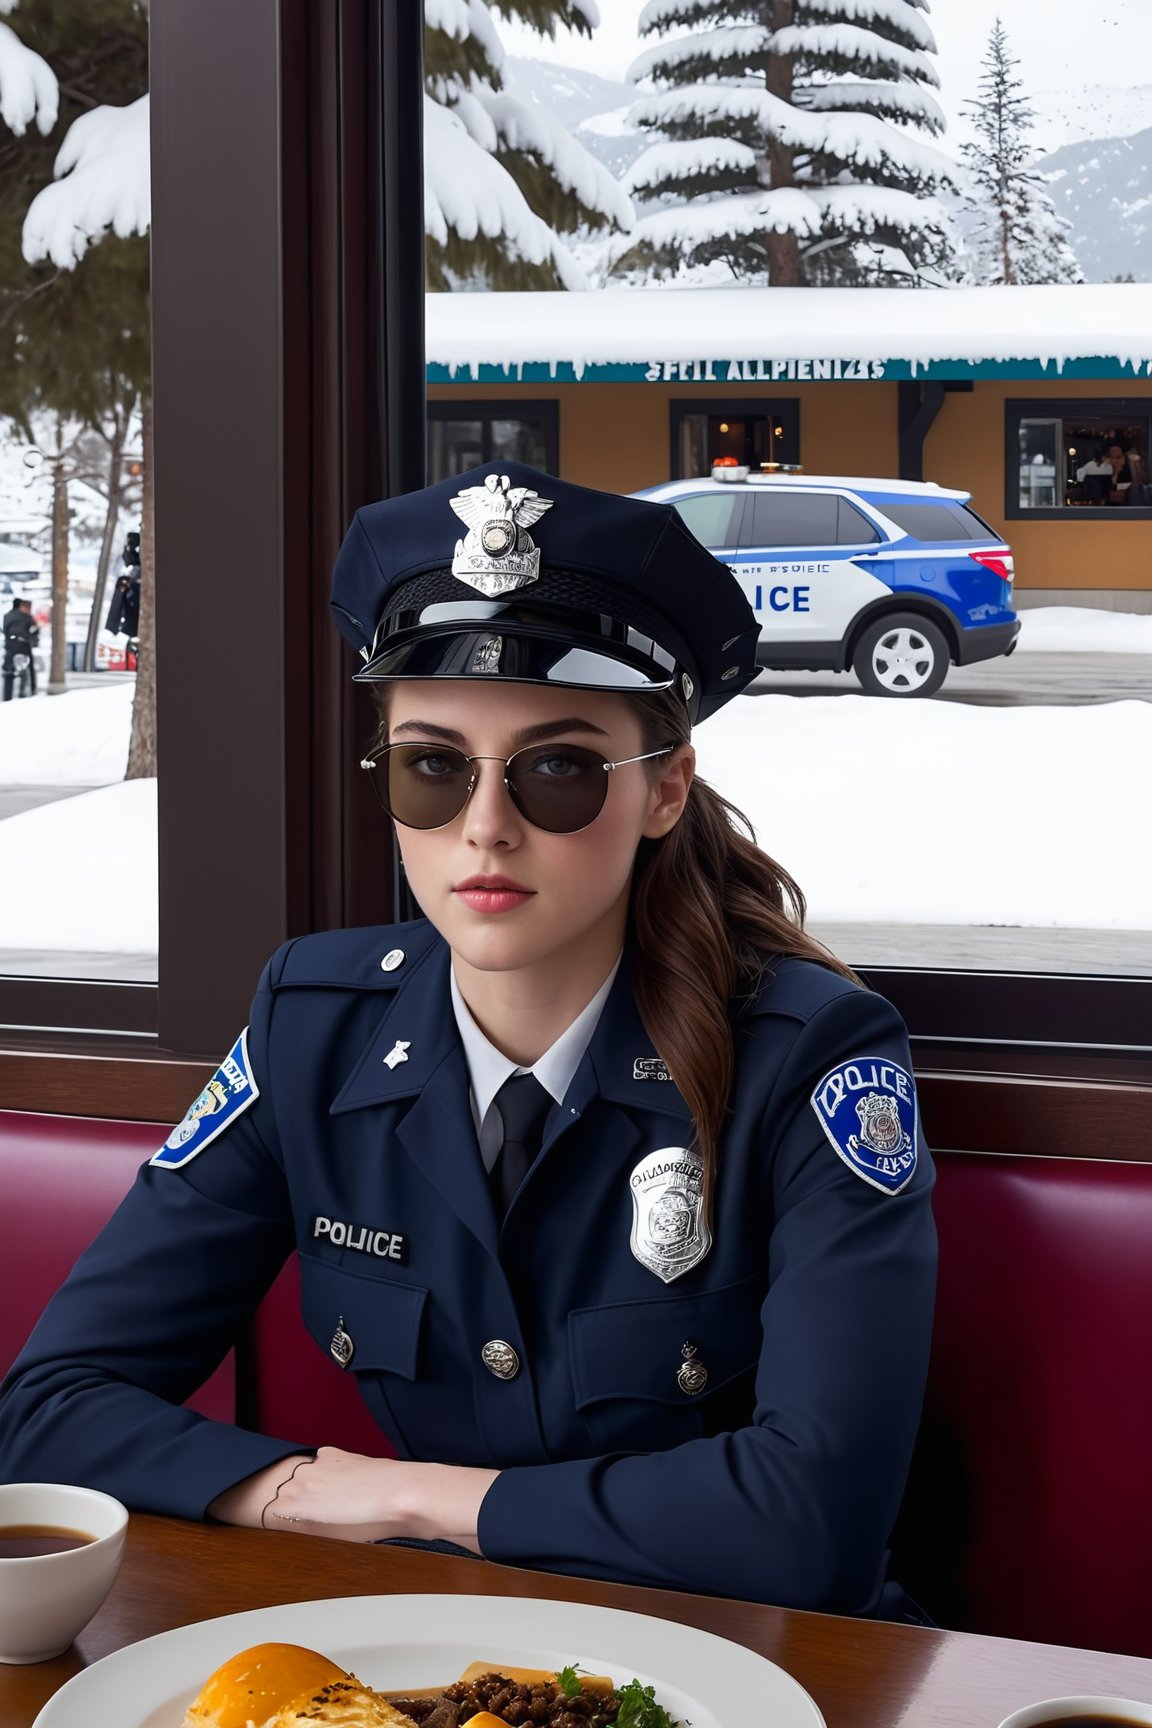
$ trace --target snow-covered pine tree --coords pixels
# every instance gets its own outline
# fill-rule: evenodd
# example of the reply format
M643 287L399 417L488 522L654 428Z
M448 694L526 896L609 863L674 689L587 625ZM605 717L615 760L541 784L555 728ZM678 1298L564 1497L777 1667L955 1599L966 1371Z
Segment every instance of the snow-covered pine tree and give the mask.
M1035 118L1023 94L1023 81L1015 74L1020 62L1009 53L1006 30L998 17L992 29L975 100L966 103L977 138L962 145L962 154L976 190L966 206L975 216L969 239L975 281L988 284L1083 283L1083 273L1067 238L1072 225L1058 215L1042 176L1028 168L1033 153L1028 140Z
M580 230L630 229L634 210L616 181L547 109L517 102L501 89L504 51L485 0L425 0L425 157L426 279L432 291L467 286L507 289L585 287L585 279L562 238ZM561 25L588 35L599 21L595 0L500 0L499 11L549 36Z
M663 38L634 61L628 77L659 86L631 109L632 122L664 137L635 162L623 185L646 206L627 244L615 242L616 275L708 275L725 265L738 280L784 286L937 280L954 277L954 237L946 210L933 194L956 185L956 164L917 134L939 135L946 121L936 98L935 41L926 17L931 0L648 0L640 16L640 33Z

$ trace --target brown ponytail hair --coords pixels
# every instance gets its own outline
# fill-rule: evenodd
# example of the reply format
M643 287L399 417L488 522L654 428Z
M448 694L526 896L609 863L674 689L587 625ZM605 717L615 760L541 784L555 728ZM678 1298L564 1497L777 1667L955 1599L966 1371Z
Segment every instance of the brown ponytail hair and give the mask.
M793 878L756 845L749 820L702 779L693 780L681 819L664 838L641 841L633 881L631 915L633 991L643 1024L692 1112L704 1168L705 1211L709 1212L718 1148L734 1074L734 1021L742 1004L756 995L772 957L791 956L813 961L848 979L855 975L804 932L805 898ZM645 752L689 742L690 730L686 710L672 691L628 698L641 716ZM648 767L655 783L664 771L657 761Z

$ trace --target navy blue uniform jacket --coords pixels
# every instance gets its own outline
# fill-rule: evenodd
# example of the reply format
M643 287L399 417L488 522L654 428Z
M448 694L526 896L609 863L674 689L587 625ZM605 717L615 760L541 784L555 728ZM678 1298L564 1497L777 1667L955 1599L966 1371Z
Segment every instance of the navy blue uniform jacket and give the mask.
M482 1505L477 1536L487 1558L549 1570L850 1613L875 1613L884 1581L885 1548L905 1482L926 1379L936 1264L927 1153L898 1193L877 1188L836 1152L812 1102L814 1088L840 1064L867 1078L910 1066L904 1027L889 1004L810 962L780 960L736 1023L737 1063L707 1256L667 1285L631 1252L631 1176L645 1156L691 1143L691 1115L674 1083L635 1078L638 1059L654 1057L622 966L589 1047L537 1160L498 1230L471 1118L467 1069L450 1003L447 946L425 922L317 935L287 943L266 967L252 1011L246 1051L259 1096L180 1168L145 1166L125 1202L49 1306L7 1380L0 1409L0 1477L88 1483L144 1510L197 1518L221 1491L295 1449L292 1435L271 1438L212 1422L179 1406L225 1353L294 1247L301 1256L304 1321L324 1351L342 1318L363 1397L402 1457L501 1468ZM497 1379L480 1354L494 1338L511 1343L522 1363L514 1379ZM703 1391L687 1392L677 1379L687 1341L708 1373ZM341 1246L318 1219L350 1226ZM380 967L392 948L406 956L393 972Z

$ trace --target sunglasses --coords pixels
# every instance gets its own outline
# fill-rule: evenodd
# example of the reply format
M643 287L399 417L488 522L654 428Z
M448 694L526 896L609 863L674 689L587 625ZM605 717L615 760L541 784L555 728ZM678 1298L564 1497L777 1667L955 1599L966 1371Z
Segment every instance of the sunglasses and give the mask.
M574 834L591 825L606 804L609 771L672 753L675 745L615 763L590 749L574 744L538 744L521 749L508 758L467 755L453 747L426 742L388 744L360 763L369 772L377 798L387 813L404 826L426 831L447 827L462 812L478 781L476 762L497 761L504 765L504 783L518 812L533 826L554 834Z

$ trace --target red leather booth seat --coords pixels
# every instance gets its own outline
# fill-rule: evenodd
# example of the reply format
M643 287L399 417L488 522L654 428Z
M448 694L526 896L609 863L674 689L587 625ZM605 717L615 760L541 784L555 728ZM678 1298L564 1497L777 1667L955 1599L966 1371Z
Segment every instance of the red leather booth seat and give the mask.
M918 1457L897 1543L901 1578L941 1623L959 1629L1152 1656L1152 1165L946 1153L938 1159L937 1218L940 1241L940 1282L929 1395Z
M938 1160L937 1216L941 1249L940 1285L929 1398L911 1489L896 1540L897 1574L941 1624L961 1629L1152 1656L1152 1165L945 1153ZM48 1297L167 1132L165 1126L0 1112L0 1371L7 1369ZM354 1384L309 1336L299 1315L297 1266L288 1263L238 1346L235 1403L228 1364L192 1400L199 1409L300 1443L330 1443L361 1452L387 1452Z
M165 1125L0 1111L0 1377L7 1373L51 1295L63 1281L82 1251L100 1231L134 1181L139 1167L158 1149L171 1129ZM235 1420L235 1374L232 1354L188 1402L191 1407L219 1421Z
M134 1180L139 1168L165 1140L170 1126L0 1111L0 1376L7 1372L46 1303L89 1241L98 1233ZM233 1421L301 1443L325 1443L376 1455L389 1455L391 1449L364 1407L353 1379L318 1351L299 1316L298 1273L294 1259L286 1266L255 1317L249 1333L188 1404L216 1420Z

